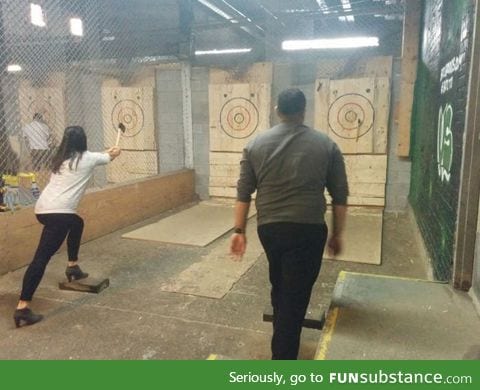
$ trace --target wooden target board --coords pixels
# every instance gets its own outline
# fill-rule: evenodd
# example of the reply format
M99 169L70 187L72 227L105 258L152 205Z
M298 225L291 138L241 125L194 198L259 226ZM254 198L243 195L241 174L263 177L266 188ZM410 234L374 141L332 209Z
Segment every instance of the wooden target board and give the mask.
M269 125L270 105L270 85L264 84L219 84L217 85L210 85L209 90L210 114L210 150L217 152L241 152L248 141L256 136L260 131L268 129Z
M110 182L116 183L151 176L158 173L158 166L157 147L155 137L154 92L153 88L145 87L140 88L124 87L102 87L102 94L104 137L104 145L107 149L116 143L118 123L123 123L126 130L121 136L119 145L122 151L120 156L107 166L107 177Z
M236 185L239 173L239 165L243 149L249 141L262 131L270 128L271 85L264 83L253 83L249 84L210 84L209 89L210 113L210 168L209 191L211 196L232 198L236 198Z
M315 128L328 134L339 146L344 154L387 154L387 139L388 119L390 103L390 95L389 90L390 86L389 79L384 77L374 78L344 79L340 80L320 79L316 80L315 109Z
M345 79L340 80L322 79L316 80L315 106L315 128L325 133L337 143L344 155L350 190L348 205L365 206L376 206L383 207L385 203L385 191L387 160L387 136L390 101L390 83L388 77L375 77L371 78Z
M19 103L22 126L32 122L34 113L40 113L48 126L52 131L58 143L62 139L65 126L65 108L64 92L62 88L34 88L23 84L19 89Z
M104 87L102 90L102 98L105 148L114 145L116 140L118 124L123 123L126 129L125 133L121 135L120 146L122 149L135 150L156 150L155 134L154 107L153 88L140 88L120 87L114 88Z

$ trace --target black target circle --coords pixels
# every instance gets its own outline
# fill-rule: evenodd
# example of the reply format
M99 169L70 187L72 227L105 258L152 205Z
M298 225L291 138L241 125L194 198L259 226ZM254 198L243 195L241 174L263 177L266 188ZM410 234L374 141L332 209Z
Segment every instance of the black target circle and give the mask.
M143 130L144 124L144 113L142 108L139 104L134 101L129 99L125 99L117 102L113 108L111 116L113 128L117 129L120 122L125 126L125 131L122 136L129 137L133 137L139 134Z
M38 113L42 115L43 121L52 129L55 127L56 119L55 109L48 99L42 100L32 100L28 108L29 115L31 120L33 118L34 114Z
M247 138L255 132L259 124L259 113L257 107L248 99L240 97L236 97L225 102L220 112L220 124L223 131L229 136L233 138L240 139Z
M346 139L357 139L368 133L373 127L375 116L374 108L370 100L359 94L352 93L346 94L339 97L330 105L328 113L328 123L330 128L338 137Z

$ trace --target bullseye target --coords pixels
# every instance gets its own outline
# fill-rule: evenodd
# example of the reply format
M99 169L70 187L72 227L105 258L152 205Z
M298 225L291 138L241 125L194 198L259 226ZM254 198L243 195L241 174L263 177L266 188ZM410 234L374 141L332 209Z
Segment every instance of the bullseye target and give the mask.
M53 106L49 100L45 99L41 100L30 97L31 101L28 108L29 119L33 118L34 114L37 113L41 114L44 121L50 128L55 128L56 117L55 110Z
M375 113L372 103L364 96L359 94L352 93L345 94L337 98L330 106L328 113L328 123L331 130L339 137L346 139L357 139L365 135L373 128Z
M259 113L257 107L248 99L240 97L236 97L229 100L224 104L220 112L220 124L223 131L229 136L233 138L240 139L247 138L255 132L259 124Z
M125 131L122 136L129 137L134 137L140 133L143 129L144 125L144 113L142 107L138 103L133 100L127 99L116 102L112 110L111 118L113 126L116 130L120 122L125 126Z

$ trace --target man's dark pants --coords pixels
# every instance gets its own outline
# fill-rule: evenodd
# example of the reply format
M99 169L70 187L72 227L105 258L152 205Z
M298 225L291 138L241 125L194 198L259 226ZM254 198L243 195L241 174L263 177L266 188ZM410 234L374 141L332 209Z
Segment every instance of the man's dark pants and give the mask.
M325 224L272 223L258 226L258 234L267 256L269 264L269 276L272 287L271 292L271 300L273 308L273 335L271 344L272 352L272 359L297 359L302 324L310 299L312 288L319 274L323 252L328 234L328 230Z

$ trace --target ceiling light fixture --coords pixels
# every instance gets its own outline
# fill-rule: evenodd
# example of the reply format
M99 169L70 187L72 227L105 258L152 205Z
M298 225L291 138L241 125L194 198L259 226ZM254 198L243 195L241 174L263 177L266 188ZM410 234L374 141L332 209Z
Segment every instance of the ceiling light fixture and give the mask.
M328 5L327 5L325 0L317 0L317 3L319 7L322 12L322 13L327 14L331 12L328 9Z
M247 53L252 51L252 49L250 48L239 48L237 49L221 49L203 50L199 50L195 51L195 55L205 55L216 54L214 55L221 54L230 54Z
M287 51L296 50L327 49L357 48L362 47L370 47L379 46L379 41L378 37L350 37L348 38L317 39L305 40L287 40L282 42L282 49Z
M10 72L19 72L23 69L22 68L20 65L16 64L12 64L7 66L7 71Z
M352 12L352 9L351 4L349 0L341 0L342 7L345 12ZM341 21L352 22L355 20L353 15L347 15L345 16L340 16L337 18Z
M45 27L46 25L42 8L39 4L30 3L30 7L31 21L32 24L41 27Z
M81 19L79 18L71 18L70 21L70 31L72 35L77 36L83 36L83 23Z

